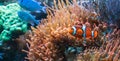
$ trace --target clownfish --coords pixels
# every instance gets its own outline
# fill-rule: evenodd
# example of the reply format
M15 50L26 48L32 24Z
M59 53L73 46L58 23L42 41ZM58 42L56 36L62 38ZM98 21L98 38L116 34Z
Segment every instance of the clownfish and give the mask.
M74 26L68 30L69 33L74 36L80 39L84 38L84 40L87 39L97 38L98 35L98 31L97 30L93 30L89 27L86 27L86 25L81 26L83 27Z

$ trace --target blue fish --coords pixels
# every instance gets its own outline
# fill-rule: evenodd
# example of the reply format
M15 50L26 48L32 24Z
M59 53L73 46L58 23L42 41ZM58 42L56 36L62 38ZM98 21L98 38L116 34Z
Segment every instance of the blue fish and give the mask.
M30 11L35 12L36 11L40 12L38 11L44 11L42 12L46 13L46 7L41 5L39 5L41 4L36 1L32 0L18 0L18 3L22 8L27 10Z
M35 19L36 18L29 13L24 11L19 11L17 12L19 17L19 18L28 23L32 25L33 26L35 26L35 23L37 26L40 22L39 21Z

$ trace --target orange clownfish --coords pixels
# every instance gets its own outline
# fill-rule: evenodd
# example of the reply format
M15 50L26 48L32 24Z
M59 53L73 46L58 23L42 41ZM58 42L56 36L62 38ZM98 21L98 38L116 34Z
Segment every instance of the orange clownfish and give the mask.
M70 34L76 37L82 39L80 38L89 39L96 38L98 35L98 31L96 30L93 31L90 27L86 27L86 25L83 25L81 28L76 26L74 26L68 30Z

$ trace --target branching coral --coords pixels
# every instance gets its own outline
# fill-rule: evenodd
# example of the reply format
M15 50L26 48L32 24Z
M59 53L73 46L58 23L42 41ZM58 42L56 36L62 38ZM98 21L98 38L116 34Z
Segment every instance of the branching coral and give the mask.
M32 26L32 31L30 35L29 34L29 39L26 40L30 43L28 44L30 44L29 51L24 51L28 53L28 55L27 59L30 61L67 61L67 58L66 60L64 52L67 45L68 47L69 45L74 46L78 46L82 45L82 42L84 41L80 40L78 42L77 38L69 34L68 29L69 28L70 28L76 24L76 23L80 22L87 23L87 21L90 22L91 25L93 25L92 23L96 20L96 18L95 20L96 14L93 12L91 12L83 7L78 5L76 1L77 0L73 0L73 4L72 4L66 0L66 2L65 4L62 0L58 0L58 4L57 5L55 0L54 1L54 7L52 8L47 9L48 13L47 19L42 20L41 24L35 28L33 27Z
M10 4L6 6L0 6L0 41L7 41L14 37L16 37L16 36L14 33L18 34L17 35L23 33L27 31L27 24L21 21L22 20L18 17L17 12L18 11L20 10L20 6L16 3L11 3L13 4Z

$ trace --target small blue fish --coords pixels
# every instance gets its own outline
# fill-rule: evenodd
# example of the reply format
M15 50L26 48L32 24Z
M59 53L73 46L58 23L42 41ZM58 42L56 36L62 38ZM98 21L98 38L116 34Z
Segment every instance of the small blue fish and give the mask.
M24 11L18 11L18 15L21 19L30 24L33 26L35 26L35 23L37 26L40 22L39 21L35 19L36 18L29 13Z
M37 11L37 12L42 11L45 13L46 13L46 7L41 5L39 5L41 4L36 1L30 0L18 0L18 3L22 8L27 10L30 11L34 12Z

